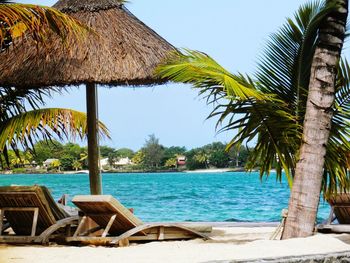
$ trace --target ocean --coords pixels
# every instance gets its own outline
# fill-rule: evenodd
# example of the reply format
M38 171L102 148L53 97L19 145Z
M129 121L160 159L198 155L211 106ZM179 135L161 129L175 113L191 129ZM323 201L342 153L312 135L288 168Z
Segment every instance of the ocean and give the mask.
M220 222L224 221L231 222L276 222L281 220L281 210L288 207L290 190L286 181L278 182L273 172L268 179L260 180L258 173L230 172L224 173L154 173L102 174L103 188L103 193L112 195L128 208L133 208L135 215L144 221L150 222L161 221L207 221ZM76 195L89 194L89 179L87 174L18 174L14 175L0 175L0 185L31 185L35 184L44 185L50 189L55 200L59 199L62 194L68 194L71 199ZM318 221L321 222L328 217L330 208L327 203L321 200L318 215Z

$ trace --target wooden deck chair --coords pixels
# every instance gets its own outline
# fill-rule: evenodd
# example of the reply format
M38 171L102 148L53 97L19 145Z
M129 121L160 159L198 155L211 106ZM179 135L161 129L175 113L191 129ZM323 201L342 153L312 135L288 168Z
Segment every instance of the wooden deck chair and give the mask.
M167 240L199 238L209 239L206 235L198 231L191 229L180 224L162 223L144 223L139 219L118 201L110 195L86 195L82 196L75 196L72 201L83 212L83 216L77 229L73 236L66 239L69 242L77 242L97 244L127 246L130 241L144 241ZM87 218L91 218L98 226L82 231ZM102 229L98 235L92 232Z
M0 243L48 243L50 238L60 230L62 235L69 234L69 232L63 234L63 230L69 231L70 226L74 223L77 224L79 216L69 216L64 210L59 207L52 197L49 191L45 186L8 186L0 187ZM10 226L14 233L5 233L3 225L4 225L4 218L6 218L6 222Z
M339 193L328 198L327 200L331 207L331 209L329 217L325 224L321 224L316 227L319 232L323 232L346 233L350 233L350 194L346 193ZM334 224L335 220L337 220L339 224Z

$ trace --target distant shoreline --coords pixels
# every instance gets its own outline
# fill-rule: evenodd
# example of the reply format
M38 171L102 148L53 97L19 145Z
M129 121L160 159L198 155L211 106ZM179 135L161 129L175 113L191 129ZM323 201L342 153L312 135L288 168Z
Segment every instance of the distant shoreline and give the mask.
M238 172L245 171L244 168L238 170L236 167L236 169L232 168L219 168L217 169L204 169L190 170L183 171L186 173L215 173L232 172Z
M173 169L169 170L151 170L147 171L143 170L130 170L126 171L116 170L101 171L101 173L156 173L190 173L188 174L195 173L216 173L237 172L244 172L246 171L243 167L240 167L236 168L212 168L208 169L186 170L177 170ZM89 174L88 170L70 171L33 171L19 172L17 173L10 170L11 171L0 171L0 175L22 174L77 174Z

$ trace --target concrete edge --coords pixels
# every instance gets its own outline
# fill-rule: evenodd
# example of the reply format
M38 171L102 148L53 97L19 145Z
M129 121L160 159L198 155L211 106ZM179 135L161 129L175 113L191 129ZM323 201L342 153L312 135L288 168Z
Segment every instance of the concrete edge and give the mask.
M307 255L295 256L280 257L268 258L253 259L237 260L226 260L208 261L202 263L244 263L242 262L249 263L304 263L341 263L350 262L350 251L343 251L345 252L340 252L324 254Z

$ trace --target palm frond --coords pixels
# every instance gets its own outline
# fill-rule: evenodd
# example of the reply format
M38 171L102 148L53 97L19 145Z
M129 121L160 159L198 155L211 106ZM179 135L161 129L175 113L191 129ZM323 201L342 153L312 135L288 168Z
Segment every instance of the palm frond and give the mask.
M173 53L165 63L157 68L156 73L159 76L165 79L170 79L175 82L188 83L192 84L195 88L199 88L201 89L200 93L209 93L216 96L224 95L224 97L233 100L246 100L249 98L253 98L257 100L262 100L269 99L267 96L256 90L254 86L250 86L248 82L241 82L241 78L232 74L219 65L216 61L206 54L201 52L190 50L184 50L183 53L179 52Z
M16 145L20 143L26 148L33 144L33 141L43 138L47 140L52 139L54 133L59 139L70 138L75 139L77 136L82 139L87 135L87 121L86 114L74 110L54 108L48 108L46 109L42 109L34 110L19 114L2 123L0 130L0 149L2 150L6 146ZM109 137L109 133L108 130L104 124L100 122L99 127L100 135Z
M1 49L7 48L15 38L30 35L36 42L43 42L47 35L48 31L52 31L60 36L64 40L74 37L78 39L88 31L88 27L83 25L73 18L53 8L43 6L27 4L7 3L0 3L0 45Z
M276 33L271 35L258 65L256 76L262 91L275 94L283 101L288 102L290 109L294 111L299 123L303 123L303 118L305 110L312 58L314 53L318 29L321 22L327 14L335 9L331 6L325 6L323 2L317 1L303 4L295 14L293 19L288 19L285 25Z
M350 141L349 143L350 134L350 67L346 59L344 58L340 60L337 73L334 110L330 133L330 138L327 147L327 152L325 160L325 164L323 186L323 190L326 195L339 191L349 191L350 187L350 179L348 171L350 167Z
M272 101L250 101L250 105L234 102L224 105L219 105L226 110L220 112L218 106L210 116L218 115L221 122L231 114L227 125L223 127L225 131L238 129L240 130L227 147L247 141L257 140L247 166L248 170L260 165L260 175L268 174L272 167L276 168L277 179L281 179L283 168L291 185L293 175L298 156L298 151L301 141L302 127L306 105L312 58L315 49L314 45L317 40L317 32L323 18L332 11L334 7L325 7L323 3L316 1L302 6L295 15L294 19L288 19L285 25L275 34L271 35L263 54L258 65L256 76L257 80L254 84L258 90L266 94L273 94L276 98ZM335 158L329 157L328 164Z
M247 76L230 74L211 58L205 54L195 51L186 51L174 56L163 66L157 71L161 76L177 82L190 83L200 90L200 95L206 95L208 103L214 103L214 108L208 118L214 117L218 119L216 128L220 131L236 131L226 149L249 142L256 142L246 168L250 170L260 165L260 175L268 174L273 166L277 172L277 179L281 179L283 169L291 183L292 178L298 157L308 93L312 59L314 54L318 31L325 17L335 10L336 6L332 4L327 4L323 1L314 1L301 6L292 19L288 19L285 25L276 33L271 35L258 65L254 80ZM336 191L340 188L345 191L350 189L350 176L347 170L350 164L350 122L350 66L345 59L340 62L336 84L336 100L329 141L325 160L323 188L325 194ZM231 78L236 85L223 81L223 76ZM242 87L249 88L253 93L247 94Z
M44 105L44 97L50 97L53 92L61 93L67 89L56 87L45 88L35 89L24 89L9 87L0 87L0 121L5 119L7 117L4 115L14 115L20 112L24 109L27 103L33 109L39 108L39 106Z
M272 101L250 101L237 103L231 101L225 104L221 104L214 108L209 117L217 117L219 122L223 125L219 132L225 131L238 130L237 134L233 137L231 141L227 146L227 150L237 145L257 141L254 150L254 154L250 155L245 169L252 170L260 166L261 177L265 174L269 175L270 168L275 167L277 172L277 179L281 179L282 175L282 169L285 170L289 182L291 185L293 173L289 174L289 167L294 167L295 163L295 158L293 154L294 150L298 145L302 133L295 133L302 129L295 120L295 116L289 113L289 109L284 106L282 102Z

